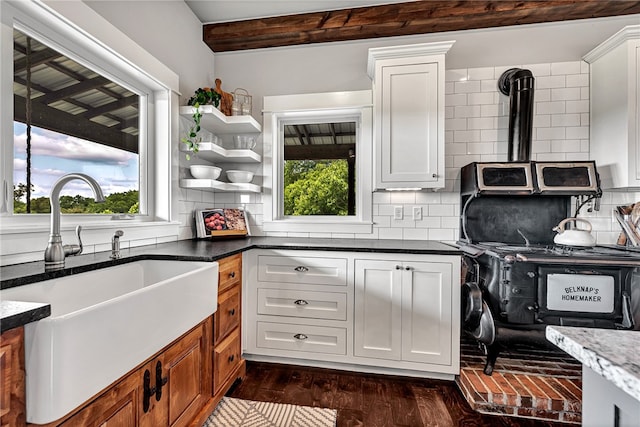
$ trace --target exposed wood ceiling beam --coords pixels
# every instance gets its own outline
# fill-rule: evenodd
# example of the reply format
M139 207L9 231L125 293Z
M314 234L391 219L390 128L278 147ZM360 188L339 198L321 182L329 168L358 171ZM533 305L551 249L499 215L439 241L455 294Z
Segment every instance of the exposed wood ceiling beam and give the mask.
M45 64L50 62L58 58L62 57L62 54L50 49L47 49L36 52L33 52L31 55L30 61L32 69L38 65ZM26 57L18 59L14 63L14 74L24 71L27 67L27 62Z
M349 150L355 150L355 144L326 144L322 145L285 145L284 150L284 160L309 160L332 159L349 159Z
M76 116L48 106L34 100L32 102L32 124L36 126L58 132L128 151L134 153L138 153L138 137L104 126L81 117ZM14 120L22 122L26 122L25 106L25 98L18 96L14 96Z
M474 29L613 16L635 14L640 13L640 1L622 0L466 0L460 1L446 0L424 0L420 1L285 16L203 25L203 40L215 52L220 52L350 40Z
M129 96L109 103L98 107L93 107L88 111L82 114L84 117L90 119L128 106L135 105L137 108L138 100L138 96Z

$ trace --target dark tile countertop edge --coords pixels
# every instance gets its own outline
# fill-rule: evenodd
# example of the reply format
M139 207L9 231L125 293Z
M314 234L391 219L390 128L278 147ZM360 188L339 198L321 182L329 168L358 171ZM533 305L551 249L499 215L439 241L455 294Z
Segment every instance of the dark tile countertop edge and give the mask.
M0 267L0 290L113 266L144 259L211 262L252 249L277 249L300 250L339 251L374 253L461 255L459 249L452 245L435 241L401 240L289 238L279 237L250 237L245 239L223 240L182 240L174 242L130 248L121 251L121 258L114 260L110 258L110 251L89 254L66 258L65 269L46 272L43 261L39 261ZM25 319L24 324L50 315L50 306L28 309L21 314L5 315L5 306L0 304L0 324L4 332L8 324L16 324L10 327L21 326L20 322L8 319Z
M1 315L0 324L0 333L3 333L8 330L25 325L32 322L48 317L51 312L51 308L49 304L43 303L24 302L16 301L0 301L0 311Z

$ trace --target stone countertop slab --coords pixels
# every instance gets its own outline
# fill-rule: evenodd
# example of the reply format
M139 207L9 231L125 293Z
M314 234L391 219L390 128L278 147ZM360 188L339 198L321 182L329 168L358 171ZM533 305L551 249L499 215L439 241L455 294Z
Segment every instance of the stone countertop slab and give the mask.
M0 334L10 329L24 325L28 323L42 319L49 316L51 312L51 308L49 304L43 303L12 301L0 301Z
M360 252L376 253L460 255L460 250L451 245L435 241L348 239L283 238L277 237L250 237L241 239L225 240L184 240L167 243L130 248L121 250L121 258L116 260L110 258L110 251L67 257L64 269L46 272L44 266L44 261L40 261L4 266L0 267L0 290L98 269L143 259L157 259L211 262L252 249L277 249ZM35 307L26 302L22 303L3 300L0 309L0 323L3 331L46 317L50 315L50 305L42 304L46 307Z
M557 326L546 326L546 338L551 342L599 374L636 399L640 402L640 331L633 331Z

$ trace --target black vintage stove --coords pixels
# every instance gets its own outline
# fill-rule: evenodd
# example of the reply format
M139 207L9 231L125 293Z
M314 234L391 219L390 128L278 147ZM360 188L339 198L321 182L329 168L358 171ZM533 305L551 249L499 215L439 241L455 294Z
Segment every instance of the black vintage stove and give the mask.
M490 375L500 350L518 342L548 345L543 332L547 325L632 329L640 302L632 299L632 283L637 282L640 253L615 247L571 247L553 245L554 226L571 214L572 200L582 204L599 198L601 194L594 162L513 162L509 163L473 163L462 169L461 202L462 206L460 246L464 254L465 280L462 290L462 329L483 346L488 356L484 371Z

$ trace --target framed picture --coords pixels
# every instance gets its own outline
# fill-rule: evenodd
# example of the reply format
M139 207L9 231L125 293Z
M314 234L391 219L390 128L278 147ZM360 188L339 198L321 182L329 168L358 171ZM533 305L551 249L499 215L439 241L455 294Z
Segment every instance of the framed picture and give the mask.
M216 237L226 237L230 236L243 237L249 235L249 229L248 222L245 211L241 208L228 209L226 208L214 208L210 209L198 210L194 213L197 235L198 238Z

